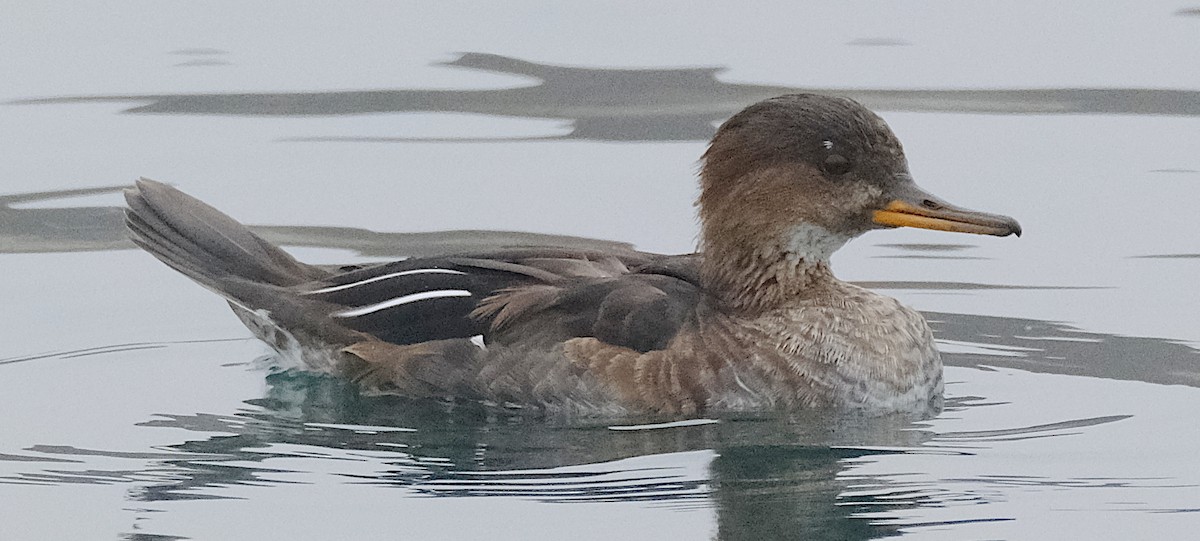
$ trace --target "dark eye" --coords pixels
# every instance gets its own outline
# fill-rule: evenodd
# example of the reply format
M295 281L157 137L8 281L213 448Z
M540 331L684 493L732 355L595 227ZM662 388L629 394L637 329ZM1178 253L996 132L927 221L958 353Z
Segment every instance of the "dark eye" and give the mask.
M839 154L831 154L826 157L820 168L826 173L832 175L842 175L848 172L852 169L852 164L847 158Z

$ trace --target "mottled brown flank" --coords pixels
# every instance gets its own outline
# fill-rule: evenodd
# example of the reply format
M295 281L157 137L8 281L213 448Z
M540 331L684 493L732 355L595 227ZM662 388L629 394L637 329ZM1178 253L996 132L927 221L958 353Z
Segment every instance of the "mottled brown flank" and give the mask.
M476 348L466 340L447 340L431 341L409 345L398 345L376 340L370 340L349 345L339 351L344 354L343 363L339 368L340 375L355 382L371 392L387 394L400 394L411 397L444 397L451 396L470 397L475 394L467 383L477 369Z
M567 357L602 381L624 403L639 410L686 414L707 411L811 408L864 403L874 396L903 395L915 386L940 389L940 362L928 327L919 315L889 298L850 285L829 281L818 286L825 291L789 308L767 312L754 319L733 318L715 314L701 319L702 325L682 331L665 350L640 353L589 338L568 340L565 350ZM848 304L862 309L846 310Z

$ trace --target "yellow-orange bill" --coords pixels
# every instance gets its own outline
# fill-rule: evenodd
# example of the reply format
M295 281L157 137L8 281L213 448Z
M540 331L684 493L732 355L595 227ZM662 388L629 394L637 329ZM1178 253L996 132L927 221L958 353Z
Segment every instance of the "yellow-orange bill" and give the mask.
M940 201L929 206L916 206L905 201L897 199L892 201L884 208L873 213L873 220L876 224L892 227L911 227L943 231L1002 236L1013 234L1020 235L1021 229L1018 223L1010 217L969 210L951 206Z

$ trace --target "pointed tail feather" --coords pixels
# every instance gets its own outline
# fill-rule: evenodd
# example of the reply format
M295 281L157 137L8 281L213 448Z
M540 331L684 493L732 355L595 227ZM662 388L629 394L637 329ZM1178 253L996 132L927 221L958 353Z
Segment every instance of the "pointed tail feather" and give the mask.
M327 273L319 268L299 262L280 248L267 242L252 232L247 227L212 207L166 184L143 178L137 181L136 187L126 191L126 225L134 242L168 265L211 289L220 290L220 281L225 278L237 278L252 282L285 287L325 277Z

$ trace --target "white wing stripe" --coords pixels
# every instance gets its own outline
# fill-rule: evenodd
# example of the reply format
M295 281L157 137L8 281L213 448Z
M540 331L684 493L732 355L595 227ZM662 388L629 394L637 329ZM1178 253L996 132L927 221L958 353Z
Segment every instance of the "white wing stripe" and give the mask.
M424 300L451 297L468 297L472 294L466 290L434 290L402 296L378 303L333 313L331 316L344 318L361 316L389 308Z
M457 270L436 268L430 268L426 269L416 269L397 272L370 278L361 281L329 287L302 293L302 295L308 295L326 293L347 289L391 278L410 275L434 273L462 275L466 273Z

